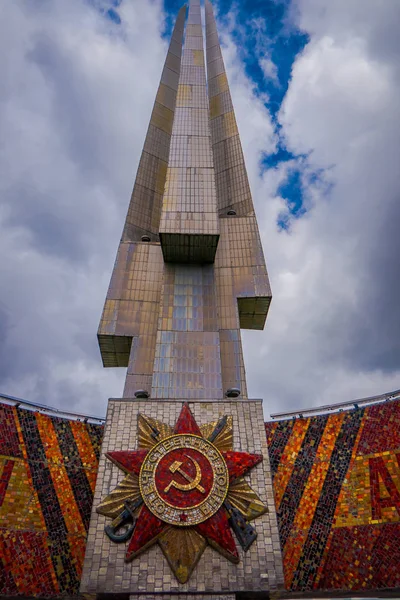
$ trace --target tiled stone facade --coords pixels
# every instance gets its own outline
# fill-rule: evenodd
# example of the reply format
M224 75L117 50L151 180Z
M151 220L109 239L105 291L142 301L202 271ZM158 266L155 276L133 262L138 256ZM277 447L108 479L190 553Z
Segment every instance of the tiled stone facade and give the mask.
M241 562L235 566L210 547L206 549L188 582L179 585L157 544L129 563L124 562L126 544L113 544L103 531L109 519L96 513L96 505L124 478L121 470L105 458L104 453L109 451L135 449L137 445L137 426L138 412L165 422L174 425L182 408L183 401L111 399L109 403L106 424L90 526L80 592L90 594L106 594L198 593L226 593L239 591L273 591L283 586L283 573L268 454L265 433L261 400L189 401L189 406L196 420L200 425L217 419L224 414L233 417L234 450L260 454L264 456L264 461L253 469L246 478L262 500L268 504L269 512L254 521L258 537L246 554L238 547Z

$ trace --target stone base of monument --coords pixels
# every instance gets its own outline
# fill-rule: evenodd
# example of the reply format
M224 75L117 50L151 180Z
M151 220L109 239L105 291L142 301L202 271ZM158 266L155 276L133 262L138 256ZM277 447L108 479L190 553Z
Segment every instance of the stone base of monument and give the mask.
M232 599L236 593L273 593L283 589L283 571L261 400L238 399L220 400L164 400L110 399L109 403L81 583L81 593L92 595L113 594L139 600L166 599L173 594L175 600L192 598Z

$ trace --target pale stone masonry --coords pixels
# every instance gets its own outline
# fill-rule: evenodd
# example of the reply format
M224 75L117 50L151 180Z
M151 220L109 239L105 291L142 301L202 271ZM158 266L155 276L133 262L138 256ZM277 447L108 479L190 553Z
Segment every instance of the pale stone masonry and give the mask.
M189 406L199 424L214 421L224 414L233 416L234 450L263 454L263 463L253 469L246 478L262 500L268 504L269 512L255 521L258 538L246 554L239 547L240 561L237 565L231 563L211 548L207 547L187 584L178 584L158 545L152 547L130 563L124 563L126 545L112 543L103 531L109 519L96 513L96 506L123 478L123 472L104 457L104 452L137 448L137 428L138 412L174 426L182 407L182 402L170 400L149 400L113 399L109 401L103 443L85 558L81 587L81 591L87 594L143 594L143 600L151 600L146 594L159 593L186 593L190 594L247 591L275 591L283 586L283 576L281 555L273 495L261 400L229 400L190 401Z

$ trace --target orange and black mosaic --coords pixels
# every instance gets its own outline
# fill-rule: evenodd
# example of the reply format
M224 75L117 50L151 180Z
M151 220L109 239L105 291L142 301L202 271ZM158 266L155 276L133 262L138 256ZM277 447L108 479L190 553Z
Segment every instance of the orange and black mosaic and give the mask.
M332 414L266 423L266 428L287 591L310 593L324 590L357 592L400 588L400 400ZM103 432L103 426L54 417L0 403L0 594L7 596L52 597L78 594Z
M99 458L103 426L53 417L0 403L0 591L1 595L46 596L71 595L78 593Z
M332 414L265 423L270 456L275 500L282 551L286 589L298 592L309 592L315 590L365 591L400 587L400 400Z

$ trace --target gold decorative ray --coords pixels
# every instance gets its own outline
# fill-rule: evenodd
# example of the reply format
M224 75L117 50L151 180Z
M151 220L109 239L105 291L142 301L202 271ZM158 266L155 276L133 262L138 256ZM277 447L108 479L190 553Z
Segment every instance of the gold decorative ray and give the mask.
M163 531L158 539L158 542L171 568L181 585L187 581L201 556L207 544L206 540L192 528L182 528L172 526Z
M125 507L124 504L126 500L135 501L140 497L139 481L137 476L129 473L123 480L96 508L97 513L104 515L113 519L120 514Z
M173 434L173 428L166 424L153 418L140 413L138 414L138 448L142 449L151 448L157 443L163 439Z
M232 416L228 416L226 425L222 430L217 436L213 442L213 444L217 447L219 451L228 451L233 449L233 421ZM208 439L214 430L218 422L219 421L214 421L200 426L200 430L204 438Z
M231 484L228 492L227 499L233 506L242 512L242 513L248 521L252 520L265 513L268 512L268 507L261 501L256 493L241 476Z

